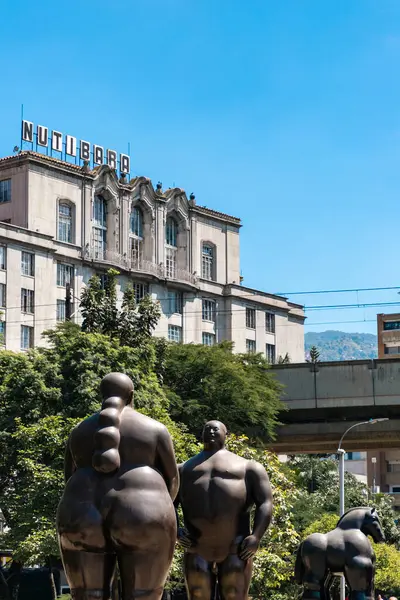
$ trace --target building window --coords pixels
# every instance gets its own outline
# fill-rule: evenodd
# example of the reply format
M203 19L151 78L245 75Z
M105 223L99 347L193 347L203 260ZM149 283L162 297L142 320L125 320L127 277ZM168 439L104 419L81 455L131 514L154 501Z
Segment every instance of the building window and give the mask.
M6 247L2 245L0 245L0 269L5 270L6 268Z
M0 283L0 306L1 308L5 308L6 306L6 284L2 283Z
M203 345L209 346L213 346L215 343L215 335L211 333L205 332L203 332L202 335L202 341Z
M140 208L134 207L131 212L130 217L130 237L131 259L135 264L140 264L142 259L143 249L143 217Z
M94 258L103 259L105 258L106 245L107 239L107 225L106 202L102 196L95 196L94 200L93 217L93 228L92 232L93 236L92 241L94 256Z
M385 331L394 330L399 330L400 328L400 321L387 321L383 323L383 328Z
M149 289L147 284L139 283L134 283L133 282L132 287L134 291L135 299L136 303L138 303L149 293Z
M172 342L176 342L178 343L182 341L182 328L178 326L174 325L168 325L168 340Z
M362 460L363 458L363 454L360 452L349 452L345 454L345 460Z
M400 486L398 486L394 485L396 486L391 486L391 493L400 493Z
M388 462L387 465L387 472L398 473L400 473L400 463L394 463Z
M167 219L166 226L166 258L165 256L166 264L166 277L173 279L176 278L177 249L177 233L178 229L176 221L171 217Z
M8 179L0 181L0 203L10 202L11 200L11 179Z
M6 325L5 321L0 321L0 345L5 345L5 335Z
M177 239L178 229L176 221L172 218L170 216L167 220L166 225L166 245L169 246L177 248Z
M269 364L274 364L275 362L275 346L270 344L266 344L266 359Z
M33 335L34 331L33 327L28 326L24 325L21 325L21 349L26 350L33 347Z
M275 333L275 315L269 312L265 313L265 324L266 332L271 333Z
M182 314L182 308L183 302L182 293L175 291L168 291L167 300L167 314L171 315L174 314Z
M256 341L254 340L246 339L246 352L250 354L252 354L256 352Z
M58 322L62 322L66 320L66 301L61 299L57 299L57 314L56 318Z
M203 299L202 302L202 320L205 321L210 321L215 322L216 308L216 304L214 300L208 299Z
M255 329L256 327L256 311L255 309L246 307L246 328Z
M21 290L21 310L23 313L27 313L32 314L34 313L34 292L35 291L23 288Z
M73 210L71 204L66 202L59 202L58 209L58 240L63 242L72 243L73 239Z
M214 280L214 248L209 244L202 244L202 278L208 280Z
M391 355L395 355L400 354L400 347L398 346L386 346L385 344L384 350L384 354Z
M62 263L57 263L57 286L66 287L67 283L73 287L74 271L74 266Z
M21 272L23 275L30 276L34 276L35 266L34 258L35 258L34 254L27 252L22 251L21 254Z

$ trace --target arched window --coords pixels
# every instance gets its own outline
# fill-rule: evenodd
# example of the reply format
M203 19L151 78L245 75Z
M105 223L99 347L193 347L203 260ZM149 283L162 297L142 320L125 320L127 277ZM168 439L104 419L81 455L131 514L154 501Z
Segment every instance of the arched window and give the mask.
M214 280L215 276L214 274L215 266L215 253L214 248L211 244L207 243L202 243L202 278L208 280Z
M131 211L130 218L130 241L131 259L135 266L139 266L142 259L143 251L143 218L142 211L137 207L133 207Z
M166 277L171 278L176 278L177 249L177 245L178 227L176 221L172 217L168 217L166 224L166 234L165 232L166 240Z
M58 240L63 242L72 243L73 241L73 210L72 205L68 202L60 201L58 205Z
M93 246L94 258L104 259L105 257L107 238L107 214L106 209L107 207L105 199L101 196L95 196L94 200L93 213L92 243Z

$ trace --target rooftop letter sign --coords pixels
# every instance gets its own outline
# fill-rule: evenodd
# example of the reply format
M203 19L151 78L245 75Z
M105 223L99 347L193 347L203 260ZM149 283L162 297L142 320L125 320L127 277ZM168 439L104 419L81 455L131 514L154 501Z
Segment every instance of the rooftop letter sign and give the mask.
M69 157L75 160L75 164L79 161L87 161L95 166L106 164L111 168L117 170L119 169L120 173L127 174L130 172L130 157L126 154L118 154L115 150L107 149L105 150L103 146L97 145L85 140L79 140L75 137L56 130L51 130L47 127L40 125L35 126L32 122L26 120L22 120L21 133L21 147L23 142L29 143L36 146L36 151L40 148L46 148L46 153L51 155L55 152L61 154L61 159Z

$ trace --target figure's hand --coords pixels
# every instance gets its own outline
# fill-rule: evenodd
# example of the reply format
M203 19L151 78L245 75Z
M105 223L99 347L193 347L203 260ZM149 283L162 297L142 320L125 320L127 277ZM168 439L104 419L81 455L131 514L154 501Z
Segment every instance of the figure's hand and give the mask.
M248 535L243 541L240 546L239 553L239 557L243 560L247 560L251 559L258 550L260 541L257 537L253 535Z
M177 536L177 540L178 544L186 550L190 548L194 545L194 543L189 534L185 528L178 528Z

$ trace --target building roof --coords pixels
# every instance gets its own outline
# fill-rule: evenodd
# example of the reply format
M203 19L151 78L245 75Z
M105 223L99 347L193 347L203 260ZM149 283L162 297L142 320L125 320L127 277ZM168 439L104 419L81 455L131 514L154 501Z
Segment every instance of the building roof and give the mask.
M242 224L240 218L207 208L208 207L195 205L192 210L201 214L218 218L225 220L231 220L234 224L238 225Z
M71 171L82 173L84 168L81 165L75 164L50 156L30 150L24 150L16 154L0 158L0 164L12 160L18 161L24 158L34 158ZM240 218L202 206L192 205L191 208L194 212L226 221L227 219L233 224L240 226L241 222ZM86 171L85 175L95 176L101 167L100 164L92 169ZM129 186L133 186L140 177L134 177L125 185Z
M12 159L17 160L24 158L35 158L43 160L52 164L58 166L76 171L82 171L82 166L67 162L57 158L53 157L34 151L26 150L27 151L22 151L17 154L1 158L0 159L0 163L8 161ZM89 170L89 174L94 174L96 170Z

